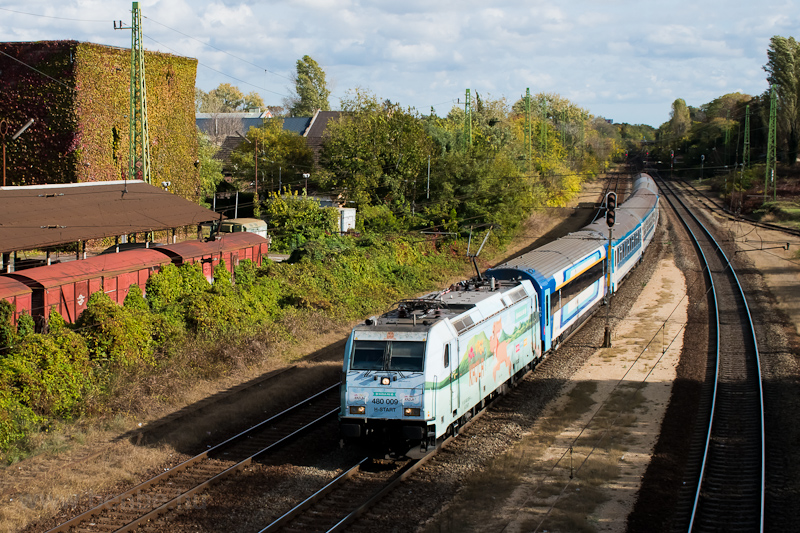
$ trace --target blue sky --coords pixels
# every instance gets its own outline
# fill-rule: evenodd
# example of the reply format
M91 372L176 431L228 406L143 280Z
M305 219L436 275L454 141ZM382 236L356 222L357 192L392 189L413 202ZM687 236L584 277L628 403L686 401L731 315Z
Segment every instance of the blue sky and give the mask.
M279 105L290 92L297 59L309 54L325 69L332 94L331 104L336 109L339 98L358 87L427 115L432 106L442 116L470 89L485 98L506 98L510 104L526 93L557 93L592 113L620 122L649 124L656 127L668 120L671 103L678 97L697 107L731 91L755 95L766 91L766 50L773 35L798 37L800 14L794 1L741 2L668 0L660 2L618 0L557 2L530 1L418 0L388 1L366 0L272 0L268 1L200 0L144 0L138 3L143 14L144 48L198 58L197 86L207 92L221 83L233 83L244 92L257 91L268 105ZM130 24L132 2L115 0L0 0L0 42L71 39L130 48L130 31L114 31L112 20Z

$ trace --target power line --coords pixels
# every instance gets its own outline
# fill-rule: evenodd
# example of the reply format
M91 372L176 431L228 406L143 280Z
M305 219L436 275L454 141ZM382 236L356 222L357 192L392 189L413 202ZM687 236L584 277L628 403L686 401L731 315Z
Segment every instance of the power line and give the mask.
M186 37L223 53L250 65L263 70L273 75L281 77L294 83L294 79L288 77L268 69L244 59L212 45L202 40L165 25L149 17L143 16L148 20Z
M238 82L246 84L258 89L280 96L285 97L289 95L276 92L240 79L202 63L198 59L198 65L223 75ZM155 43L181 56L181 53L174 49L158 41L150 36L146 34L144 36Z
M80 19L60 17L30 13L0 7L0 10L25 15L51 19L60 20L80 22L105 23L106 25L110 20L88 19Z
M26 67L51 80L73 91L77 90L57 79L50 76L30 65L0 50L0 54L1 54Z

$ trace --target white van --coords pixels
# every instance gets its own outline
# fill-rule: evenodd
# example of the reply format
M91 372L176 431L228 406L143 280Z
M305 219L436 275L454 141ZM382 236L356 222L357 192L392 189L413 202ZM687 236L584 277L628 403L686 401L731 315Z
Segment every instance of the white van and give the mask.
M201 229L203 238L206 239L210 238L213 228L218 225L217 233L223 234L227 233L246 232L254 233L268 240L269 240L268 231L268 225L264 220L253 218L237 218L233 219L227 219L217 223L207 223L203 224Z

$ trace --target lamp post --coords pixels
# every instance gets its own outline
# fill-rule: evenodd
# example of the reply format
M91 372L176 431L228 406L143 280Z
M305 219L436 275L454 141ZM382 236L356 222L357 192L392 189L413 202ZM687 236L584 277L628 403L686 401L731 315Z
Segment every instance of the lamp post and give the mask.
M258 172L257 163L258 159L257 144L257 137L254 138L254 141L251 141L247 138L237 131L236 133L246 141L249 143L254 144L254 165L255 187L255 203L257 204L259 200L258 187Z
M8 124L6 120L2 120L0 123L0 135L3 139L2 144L3 168L3 186L6 186L6 137L8 130ZM30 119L27 123L12 136L10 140L14 141L35 122L35 119Z

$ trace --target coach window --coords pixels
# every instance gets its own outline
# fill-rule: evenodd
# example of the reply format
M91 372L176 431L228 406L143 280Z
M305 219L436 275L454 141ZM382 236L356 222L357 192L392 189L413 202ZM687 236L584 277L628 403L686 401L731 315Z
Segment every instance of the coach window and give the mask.
M549 327L550 307L550 296L548 293L545 297L545 304L544 309L546 313L545 321L545 325Z

